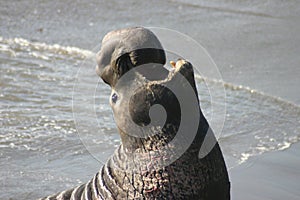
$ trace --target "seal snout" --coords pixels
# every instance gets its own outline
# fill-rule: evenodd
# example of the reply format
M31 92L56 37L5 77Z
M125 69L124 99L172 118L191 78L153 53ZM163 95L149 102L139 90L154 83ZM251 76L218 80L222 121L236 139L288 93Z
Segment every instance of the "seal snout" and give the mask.
M97 62L96 73L102 78L104 82L111 86L113 88L121 77L123 75L130 70L135 67L151 63L160 65L164 65L166 61L165 53L161 44L157 37L149 30L145 28L139 27L134 27L110 32L103 38L101 49L97 55ZM147 65L151 67L152 65Z

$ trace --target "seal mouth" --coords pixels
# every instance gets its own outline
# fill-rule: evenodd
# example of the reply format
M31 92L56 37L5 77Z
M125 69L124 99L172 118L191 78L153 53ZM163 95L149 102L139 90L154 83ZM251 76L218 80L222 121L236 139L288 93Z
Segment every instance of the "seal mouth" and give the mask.
M179 58L176 62L174 61L170 61L171 68L172 69L168 70L162 66L155 63L151 64L154 67L137 67L136 71L138 72L139 79L151 81L153 81L156 83L163 83L172 80L176 74L181 73L179 72L189 64L185 59Z
M194 73L192 65L187 60L180 58L175 62L176 61L170 61L171 69L169 70L164 71L165 69L164 67L159 65L155 67L151 68L147 67L141 67L139 70L138 66L136 71L138 72L139 79L146 80L157 84L161 84L172 80L179 73L190 82L190 84L194 85ZM156 71L157 69L157 73L153 72L154 71ZM149 72L153 71L150 73L146 73Z
M170 81L175 78L174 77L180 73L190 84L193 88L195 92L196 93L197 93L196 84L195 84L193 67L191 63L186 60L182 58L179 58L176 62L172 61L170 61L170 64L172 68L172 70L170 70L169 74L166 80L164 81Z
M170 61L170 64L172 68L171 72L173 71L174 74L177 73L189 64L187 61L181 58L179 58L176 62L174 61Z

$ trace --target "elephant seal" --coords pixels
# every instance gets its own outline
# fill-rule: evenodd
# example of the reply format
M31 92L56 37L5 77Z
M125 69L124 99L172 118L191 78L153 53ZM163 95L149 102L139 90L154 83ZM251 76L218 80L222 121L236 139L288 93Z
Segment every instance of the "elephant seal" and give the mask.
M182 59L171 63L173 70L169 71L163 67L166 62L166 56L161 44L158 39L150 30L140 27L135 27L110 32L103 39L101 49L97 55L97 63L96 72L112 89L112 94L110 98L110 102L115 118L118 118L117 126L121 137L121 144L112 156L94 177L87 183L72 189L50 196L44 199L146 199L190 199L213 200L230 200L230 184L227 169L219 146L217 142L211 151L203 158L198 157L200 148L209 129L209 125L201 111L194 76L193 66L187 61ZM179 101L173 92L166 85L167 83L175 84L175 87L183 87L182 92L187 88L191 87L196 97L197 105L189 108L189 114L191 118L196 117L200 112L199 121L197 118L197 130L191 143L185 151L173 161L158 167L154 164L164 163L174 156L171 152L181 149L181 145L167 145L174 139L180 127L182 110ZM122 109L128 106L129 116L134 123L142 127L150 124L152 119L148 114L151 107L157 104L163 106L166 113L165 122L159 130L154 130L150 135L147 131L139 136L131 134L125 127L128 121ZM133 93L128 104L122 104L122 100L128 91L137 83L141 84ZM121 84L117 83L130 71L137 68L132 81L126 81ZM150 153L155 152L160 152L154 156ZM168 146L169 153L163 149ZM183 78L188 81L186 85ZM145 66L138 70L141 65ZM186 135L191 134L186 131Z

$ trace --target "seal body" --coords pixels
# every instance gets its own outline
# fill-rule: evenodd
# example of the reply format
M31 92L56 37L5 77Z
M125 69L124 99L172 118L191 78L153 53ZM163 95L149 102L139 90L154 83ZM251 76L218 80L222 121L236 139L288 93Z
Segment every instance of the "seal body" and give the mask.
M140 27L113 31L104 37L101 49L97 56L98 64L96 72L112 89L111 104L122 142L113 155L94 177L87 183L70 190L67 190L43 199L84 199L88 200L93 199L188 199L211 200L230 200L230 183L226 167L221 150L216 140L212 149L205 157L199 159L199 152L206 135L210 133L209 125L200 108L192 64L184 60L177 61L175 69L170 72L163 67L166 60L164 52L159 41L152 32ZM169 145L179 131L182 121L182 112L180 102L174 93L166 85L168 84L182 86L182 92L186 88L191 87L197 99L197 105L189 108L189 117L199 119L195 122L198 128L192 141L182 154L172 160L178 149L183 148L179 143ZM130 133L126 127L129 119L139 126L147 126L153 119L148 115L152 106L158 104L163 106L167 116L163 126L146 131L139 137ZM130 70L146 64L146 68L136 71L134 79L118 86L118 81ZM128 90L137 83L141 83L129 99L128 104L122 104ZM147 75L151 71L158 71L154 76L147 79ZM124 107L129 109L129 115L124 114ZM187 131L183 134L187 136L192 133Z

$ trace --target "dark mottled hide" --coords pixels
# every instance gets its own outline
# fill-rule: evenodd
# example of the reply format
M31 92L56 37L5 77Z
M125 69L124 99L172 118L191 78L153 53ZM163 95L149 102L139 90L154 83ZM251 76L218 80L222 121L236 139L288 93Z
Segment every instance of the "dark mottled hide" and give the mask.
M161 67L165 64L165 55L159 42L152 32L143 28L130 28L109 33L104 39L103 44L111 40L114 41L108 45L104 45L98 55L98 62L97 73L114 90L117 82L127 71L141 64L154 63L149 66L150 70L159 70L158 75L146 83L135 92L130 101L129 110L133 121L142 126L150 123L149 108L155 104L160 104L165 108L167 115L165 126L153 135L143 138L134 137L125 132L119 127L122 143L113 155L94 177L87 183L76 188L45 198L47 199L169 199L230 200L230 184L224 160L218 142L208 155L200 159L198 156L201 145L208 130L209 126L199 107L194 108L189 112L192 117L200 112L200 117L198 131L191 145L178 159L170 164L159 169L153 167L153 163L162 162L172 155L161 152L156 156L148 156L150 151L159 149L169 143L177 133L181 120L180 104L174 94L163 84L171 81L180 74L190 83L197 97L197 92L192 65L183 59L178 61L174 70L169 72ZM143 165L135 164L140 168L135 170L128 165L138 158L133 156L134 152L139 152L138 159L142 160L145 154L147 164ZM111 104L115 115L123 115L120 111ZM142 77L147 76L147 69L140 71ZM180 80L173 84L184 84ZM179 147L169 146L170 150ZM138 50L146 46L146 50ZM152 161L147 162L147 158Z

